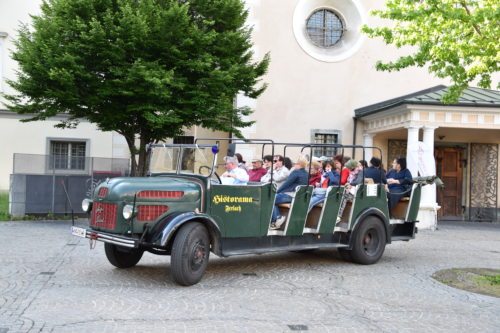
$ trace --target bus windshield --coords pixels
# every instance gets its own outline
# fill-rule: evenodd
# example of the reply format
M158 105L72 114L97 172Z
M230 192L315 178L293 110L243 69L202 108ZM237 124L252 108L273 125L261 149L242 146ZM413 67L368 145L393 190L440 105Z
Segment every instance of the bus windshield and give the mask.
M167 173L198 174L205 176L211 175L216 155L213 151L213 146L207 146L190 145L186 146L182 145L175 146L163 145L153 145L151 149L149 164L149 170L150 174Z

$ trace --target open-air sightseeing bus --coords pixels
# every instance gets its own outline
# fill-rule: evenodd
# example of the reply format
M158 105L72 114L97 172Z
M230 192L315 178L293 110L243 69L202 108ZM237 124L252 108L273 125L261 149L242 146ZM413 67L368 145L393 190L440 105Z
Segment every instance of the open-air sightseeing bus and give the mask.
M74 235L105 243L105 253L111 264L119 268L130 268L137 264L145 251L160 255L171 255L171 274L174 281L182 285L191 285L200 281L207 267L210 252L222 257L280 251L294 251L335 248L343 259L361 264L374 264L382 257L386 245L394 241L407 241L415 237L422 185L433 183L433 178L415 178L410 193L389 213L386 189L383 183L373 183L368 179L356 186L352 200L345 202L344 209L340 210L346 186L334 185L327 188L324 201L309 209L309 205L314 186L306 185L297 186L291 202L279 206L286 219L280 229L270 229L271 215L277 191L274 183L251 182L245 185L226 185L221 182L217 163L220 146L224 139L197 139L194 144L154 144L149 146L149 177L112 178L102 183L96 188L92 197L83 201L82 206L90 215L88 228L71 227ZM346 149L361 150L365 155L365 150L379 148L336 144L316 144L278 143L271 140L233 140L231 144L252 146L264 154L287 156L290 151L307 156L311 162L315 148L328 148L342 155Z

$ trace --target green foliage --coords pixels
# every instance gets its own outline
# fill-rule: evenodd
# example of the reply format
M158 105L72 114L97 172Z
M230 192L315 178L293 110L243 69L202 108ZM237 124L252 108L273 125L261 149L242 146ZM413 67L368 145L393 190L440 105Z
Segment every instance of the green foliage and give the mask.
M32 28L21 26L13 57L19 64L18 78L8 82L18 93L6 96L11 111L33 116L26 121L42 120L60 113L67 113L69 117L56 126L64 128L75 127L83 117L105 131L116 131L125 137L133 157L139 152L139 165L135 171L143 174L145 163L145 144L181 134L183 129L196 125L215 130L230 131L240 136L238 129L253 124L242 117L252 112L245 108L235 108L232 102L238 91L256 99L267 86L258 82L268 69L269 55L259 62L252 62L250 30L245 24L247 16L243 0L44 0L40 16L33 16ZM140 141L139 149L135 147L136 139Z
M392 20L392 25L385 27L372 27L364 26L363 31L371 37L382 37L387 44L392 44L399 48L405 46L412 46L415 52L410 55L402 56L395 61L386 63L378 62L376 66L378 70L389 71L397 71L412 66L422 67L428 64L428 70L440 78L449 78L453 84L443 98L443 102L448 103L456 102L464 89L474 82L479 86L485 88L492 88L492 74L499 71L500 51L499 47L500 33L500 3L496 0L387 0L385 9L372 11L372 15L385 19ZM494 82L493 87L500 88L499 82Z
M0 192L0 221L5 221L9 220L10 217L9 212L9 194L4 192Z
M481 278L486 281L490 284L492 285L496 285L500 286L500 275L484 275L486 276L482 276Z

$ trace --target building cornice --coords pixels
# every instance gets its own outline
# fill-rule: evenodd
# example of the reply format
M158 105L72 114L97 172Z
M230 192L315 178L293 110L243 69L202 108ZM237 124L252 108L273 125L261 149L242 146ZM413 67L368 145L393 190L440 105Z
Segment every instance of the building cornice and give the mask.
M29 114L20 114L4 109L0 109L0 119L11 119L24 120L32 118L35 115ZM45 120L54 121L63 121L67 120L71 117L70 116L66 114L59 114L56 116L50 117ZM88 120L84 118L80 118L79 121L82 122L88 122Z

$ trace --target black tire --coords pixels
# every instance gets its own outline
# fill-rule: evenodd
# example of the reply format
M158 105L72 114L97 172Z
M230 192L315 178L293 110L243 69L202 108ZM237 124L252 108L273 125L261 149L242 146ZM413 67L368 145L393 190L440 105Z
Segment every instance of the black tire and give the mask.
M201 223L188 223L182 227L175 237L171 254L171 275L174 281L179 284L185 286L189 286L198 283L201 279L206 269L208 263L210 252L210 241L207 230Z
M105 243L105 253L108 260L111 264L118 268L129 268L135 266L139 262L143 255L144 251L139 249L132 249L112 244L108 243Z
M360 225L354 236L353 247L351 253L352 261L356 263L367 265L376 263L382 256L385 249L386 241L386 237L385 228L382 221L375 217L369 216L360 222Z
M352 251L345 248L339 248L337 249L340 256L344 261L351 262L353 261L352 256Z

